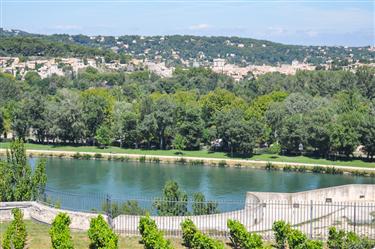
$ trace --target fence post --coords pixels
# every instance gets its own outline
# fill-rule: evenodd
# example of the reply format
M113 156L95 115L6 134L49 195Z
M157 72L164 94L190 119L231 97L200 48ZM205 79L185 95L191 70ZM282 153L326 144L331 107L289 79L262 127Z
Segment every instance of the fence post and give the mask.
M106 196L106 202L107 208L106 212L108 219L109 226L112 228L112 212L111 197L108 193Z
M311 200L310 203L310 239L314 238L313 237L313 200Z
M356 233L356 203L354 203L354 209L353 214L354 216L353 221L354 229L354 233Z

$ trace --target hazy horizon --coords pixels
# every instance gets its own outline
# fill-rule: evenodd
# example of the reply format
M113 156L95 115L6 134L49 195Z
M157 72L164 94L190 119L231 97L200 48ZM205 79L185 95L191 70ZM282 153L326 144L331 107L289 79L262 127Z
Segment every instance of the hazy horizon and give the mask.
M77 34L114 36L127 35L142 35L146 36L161 35L233 36L266 40L285 44L302 45L353 46L369 46L375 45L374 2L365 0L359 1L315 1L304 0L300 1L286 0L281 1L267 0L263 1L253 0L204 0L200 1L196 0L187 1L183 0L142 0L138 1L126 0L107 1L99 0L94 1L80 0L75 1L65 0L2 0L1 25L4 29L17 29L32 33L45 34L63 33L73 35Z

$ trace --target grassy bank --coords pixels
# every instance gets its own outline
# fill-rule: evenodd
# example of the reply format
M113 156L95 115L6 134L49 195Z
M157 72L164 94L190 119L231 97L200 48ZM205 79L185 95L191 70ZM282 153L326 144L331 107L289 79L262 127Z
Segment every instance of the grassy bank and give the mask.
M319 158L314 158L303 156L282 156L274 154L269 154L255 155L250 158L229 157L226 153L220 152L210 152L206 150L201 150L199 151L184 151L182 155L184 157L210 158L219 159L244 159L256 161L262 161L298 163L329 165L335 165L356 167L365 168L375 168L375 162L368 162L356 159L352 160L330 160ZM54 145L28 144L25 144L27 149L35 150L56 151L82 152L103 153L131 154L157 156L180 156L177 150L154 150L132 149L125 149L117 147L110 147L103 149L92 146L76 146ZM9 143L0 143L0 149L4 149L9 147Z
M27 238L27 249L47 249L51 248L51 245L49 232L50 226L32 221L25 221L27 228L28 237ZM85 249L89 248L89 240L86 232L78 231L72 231L72 236L75 249ZM144 245L139 243L139 237L122 237L121 235L119 242L119 248L124 249L143 249ZM173 248L177 249L181 249L186 248L180 244L183 242L179 239L171 239L172 244ZM0 223L0 238L1 242L4 237L5 230L9 223ZM226 248L230 248L229 246Z

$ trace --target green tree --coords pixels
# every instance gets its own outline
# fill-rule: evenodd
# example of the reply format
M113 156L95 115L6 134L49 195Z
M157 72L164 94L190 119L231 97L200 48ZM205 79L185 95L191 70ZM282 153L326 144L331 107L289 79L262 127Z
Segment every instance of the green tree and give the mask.
M98 142L99 144L104 146L105 147L109 145L111 143L112 139L112 132L108 124L103 124L96 130L96 134L95 138Z
M206 201L206 199L203 193L199 192L197 193L195 193L193 197L193 202L192 207L194 216L195 215L203 215L214 214L219 212L218 207L218 203L216 202L210 201Z
M186 215L188 211L187 209L188 199L187 194L181 191L177 182L173 181L168 181L165 185L163 191L163 196L155 201L153 205L156 209L158 214L164 216L172 215L179 216Z
M166 130L172 126L174 124L175 120L175 114L176 106L174 102L167 96L162 96L160 99L156 100L155 107L154 115L157 123L157 132L159 139L159 148L161 149L165 149L166 143Z
M367 154L367 158L373 158L375 154L375 118L374 116L369 114L366 118L364 118L360 125L359 130L360 137L359 139L365 150Z
M244 119L242 112L236 110L232 110L234 111L222 112L217 115L217 133L218 137L223 139L224 149L229 152L233 157L235 153L245 155L252 155L256 142L259 138L262 132L262 129L260 124L257 120L253 118L249 121Z
M42 160L38 162L34 173L33 175L32 170L28 163L25 148L23 143L21 140L17 140L11 143L10 148L7 152L7 161L5 162L0 161L0 173L2 173L2 180L0 180L0 196L2 201L29 201L37 197L38 194L43 193L46 184L47 178L45 171L46 160Z
M16 208L17 209L12 209L12 213L14 218L13 220L10 224L5 232L4 241L3 239L2 247L5 249L21 249L25 248L26 241L27 235L26 226L23 220L23 215L20 209Z
M304 118L301 114L297 114L288 117L283 120L282 128L279 135L280 143L283 149L286 149L288 153L291 153L295 154L299 152L299 146L301 143L304 147L305 150L306 144L307 144L306 139L307 135L305 119Z
M181 134L176 134L176 135L173 140L172 143L173 148L179 151L180 154L182 154L182 149L183 151L186 147L187 141Z

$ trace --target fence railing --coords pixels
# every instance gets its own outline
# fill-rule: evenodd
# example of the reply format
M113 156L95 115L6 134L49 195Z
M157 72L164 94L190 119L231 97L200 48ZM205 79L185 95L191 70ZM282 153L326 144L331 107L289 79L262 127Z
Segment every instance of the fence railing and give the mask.
M375 202L333 202L299 201L293 202L282 200L272 200L260 201L256 198L250 198L243 200L194 201L191 197L188 201L177 201L168 199L148 198L121 197L102 194L79 194L62 192L50 189L46 189L37 199L38 202L62 209L74 211L103 213L109 217L108 221L114 230L123 235L138 235L138 226L140 217L148 212L156 222L159 229L163 230L166 236L182 236L180 225L183 220L190 218L200 230L214 237L228 237L227 221L231 219L240 221L249 231L261 234L264 239L273 239L272 224L278 220L284 220L303 232L313 239L327 239L329 227L333 226L346 231L353 231L360 235L375 239Z

